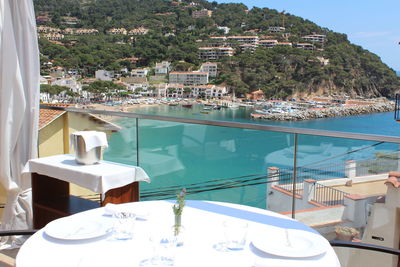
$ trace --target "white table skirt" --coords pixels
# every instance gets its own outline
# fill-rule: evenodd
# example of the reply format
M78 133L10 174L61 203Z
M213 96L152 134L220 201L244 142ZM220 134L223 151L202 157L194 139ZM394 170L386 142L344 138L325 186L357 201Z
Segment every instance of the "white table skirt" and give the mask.
M303 224L279 214L264 210L240 205L217 202L195 201L187 201L182 217L182 224L185 228L184 245L176 248L175 267L226 267L269 267L273 266L314 267L338 267L340 264L334 251L327 240L323 239L323 244L327 252L318 256L303 258L288 258L275 256L257 251L252 245L251 241L258 233L284 233L284 228L293 229L304 231L304 235L315 235L315 231ZM49 237L45 232L46 227L39 231L29 238L21 248L16 259L16 267L23 267L39 266L44 267L78 267L140 266L140 262L151 257L153 252L149 237L152 231L163 228L171 230L173 223L172 201L147 201L121 204L139 214L147 214L147 220L136 220L134 239L126 241L115 240L108 236L85 241L60 240ZM237 251L221 251L216 249L220 243L224 241L222 226L224 221L231 221L233 220L247 220L249 227L245 249ZM70 220L91 221L101 222L105 225L112 225L112 218L104 214L104 208L98 208L63 218L63 220Z
M91 165L83 165L76 163L74 156L65 154L59 155L30 160L24 168L23 173L36 173L52 177L84 187L94 192L103 194L111 189L121 187L136 181L145 181L150 182L150 179L143 169L139 167L105 161L100 161L99 163Z

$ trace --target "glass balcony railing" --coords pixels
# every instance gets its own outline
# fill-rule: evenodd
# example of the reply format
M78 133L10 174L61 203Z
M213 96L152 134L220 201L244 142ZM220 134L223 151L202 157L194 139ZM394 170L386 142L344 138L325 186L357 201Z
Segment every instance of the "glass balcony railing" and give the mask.
M68 110L67 128L69 133L79 130L99 130L107 133L109 146L104 152L104 160L141 166L152 179L150 184L140 183L140 200L173 199L177 191L185 186L189 199L197 199L230 202L268 209L294 218L314 228L329 240L336 239L367 243L398 249L400 241L399 189L386 182L390 171L399 171L399 137L383 136L270 126L265 125L203 120L140 114L42 106L42 108ZM373 253L346 248L337 248L343 266L382 266L382 262L398 265L398 257L384 254L378 257ZM54 148L51 141L61 131L47 129L46 136L42 132L39 151L45 155L46 145ZM358 257L377 265L357 265ZM61 153L67 153L66 146L58 143Z

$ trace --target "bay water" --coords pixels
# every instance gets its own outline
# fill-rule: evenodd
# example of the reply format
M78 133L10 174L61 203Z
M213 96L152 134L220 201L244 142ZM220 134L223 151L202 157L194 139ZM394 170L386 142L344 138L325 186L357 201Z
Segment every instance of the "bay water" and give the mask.
M188 188L188 199L195 199L224 201L265 208L267 201L267 176L268 168L277 167L289 173L294 163L294 134L233 128L141 119L140 120L124 118L115 122L121 126L122 130L113 134L109 142L110 146L104 153L105 159L128 164L139 165L148 173L152 180L151 184L141 183L141 192L143 199L174 198L173 191L184 187ZM192 109L180 106L157 105L135 108L132 112L136 113L200 119L263 124L279 126L394 136L400 136L400 124L393 119L393 113L380 113L364 115L290 122L255 120L250 117L251 109L244 108L213 110L204 110L202 105L193 105ZM396 153L398 148L396 144L307 135L298 135L297 166L302 168L298 175L299 179L312 178L317 180L344 177L344 164L346 160L366 161L375 159L379 153L388 154ZM374 172L380 166L367 166L359 172Z

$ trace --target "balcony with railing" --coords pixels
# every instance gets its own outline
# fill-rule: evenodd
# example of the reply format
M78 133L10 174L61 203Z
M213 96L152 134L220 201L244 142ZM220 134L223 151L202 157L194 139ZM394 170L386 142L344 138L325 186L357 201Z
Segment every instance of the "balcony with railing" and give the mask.
M109 146L103 153L105 160L142 167L152 179L150 184L140 183L140 200L173 199L177 191L185 186L189 199L211 200L242 204L271 210L294 218L312 227L329 240L337 239L335 231L339 225L354 228L359 234L350 240L350 246L365 243L395 249L399 248L400 239L399 212L400 205L399 190L391 184L386 183L388 172L399 170L398 146L400 138L395 137L292 128L253 124L204 120L120 112L41 106L46 109L63 111L65 116L41 129L39 135L39 155L69 154L69 133L80 130L99 130L107 133ZM388 254L350 248L337 248L337 253L343 266L378 266L370 264L375 263L381 266L398 266L398 257ZM99 196L81 188L73 187L72 193L95 201L99 201Z

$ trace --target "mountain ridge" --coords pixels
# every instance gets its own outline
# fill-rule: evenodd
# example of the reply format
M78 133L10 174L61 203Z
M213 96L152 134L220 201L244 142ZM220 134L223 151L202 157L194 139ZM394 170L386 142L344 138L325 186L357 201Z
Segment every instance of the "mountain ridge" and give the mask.
M369 97L393 96L400 86L400 81L395 72L382 62L378 56L348 41L347 36L319 26L312 22L290 14L283 14L271 9L254 7L249 10L244 4L222 4L204 1L123 0L114 1L108 0L87 1L65 0L56 1L34 0L37 15L48 12L53 21L45 25L67 28L61 21L62 16L73 16L79 18L80 24L73 27L92 27L101 31L98 36L73 37L77 43L69 47L67 41L62 42L63 48L40 39L41 52L49 59L68 68L82 69L90 76L100 67L116 70L124 66L129 68L150 66L162 60L173 61L175 70L185 70L196 69L203 61L198 59L198 47L211 44L210 36L226 36L216 26L230 27L229 35L256 35L262 38L270 38L279 42L304 43L303 36L315 33L326 36L327 40L323 44L314 43L316 49L309 51L291 47L257 48L252 51L240 52L240 45L232 45L237 53L233 56L220 59L220 74L212 83L226 85L239 95L258 90L263 90L267 97L300 97L310 95L343 95ZM133 37L134 41L130 43L128 36L107 36L106 31L114 27L123 27L130 29L137 27L147 27L150 31L147 35ZM211 17L193 18L193 11L207 9L213 12ZM142 58L143 62L128 64L117 60L132 57ZM269 27L286 25L284 33L272 33L268 31ZM326 64L321 64L321 58L325 60Z

